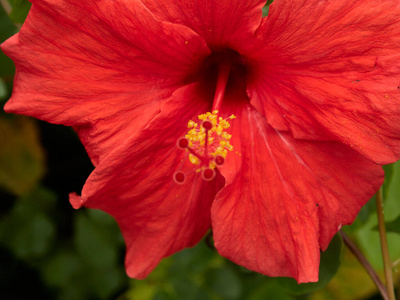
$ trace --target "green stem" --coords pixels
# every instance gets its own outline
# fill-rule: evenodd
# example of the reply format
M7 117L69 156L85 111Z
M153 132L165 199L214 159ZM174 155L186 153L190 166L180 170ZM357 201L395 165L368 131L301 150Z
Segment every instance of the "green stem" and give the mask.
M383 259L385 277L387 290L388 292L389 300L395 300L394 288L393 279L392 269L392 265L389 253L386 232L384 218L383 203L382 186L376 195L376 201L378 221L379 232L380 238L382 255Z
M352 253L353 253L360 263L365 269L375 284L381 295L384 300L390 300L385 286L380 279L376 272L362 253L346 234L341 230L339 232L345 244Z

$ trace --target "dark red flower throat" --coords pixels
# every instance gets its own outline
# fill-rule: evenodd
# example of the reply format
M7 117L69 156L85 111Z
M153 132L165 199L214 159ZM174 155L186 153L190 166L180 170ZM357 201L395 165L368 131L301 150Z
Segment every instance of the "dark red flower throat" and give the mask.
M234 87L240 86L245 88L245 81L247 70L245 62L247 61L235 51L230 49L223 50L214 52L204 60L203 67L204 65L203 76L207 77L202 79L209 85L216 87L213 100L212 111L216 110L220 111L225 93L229 92Z

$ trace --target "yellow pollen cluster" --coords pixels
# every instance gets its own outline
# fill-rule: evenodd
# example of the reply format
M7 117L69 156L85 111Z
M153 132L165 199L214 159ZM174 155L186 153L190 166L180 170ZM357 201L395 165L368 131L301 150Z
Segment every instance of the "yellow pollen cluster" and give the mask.
M213 159L217 156L221 156L225 159L228 151L232 151L233 147L229 142L232 136L225 131L230 125L227 119L235 119L236 117L232 115L226 119L218 116L218 110L199 115L198 118L201 122L200 127L199 124L191 120L188 123L189 132L185 136L189 142L189 147L204 157L209 164L210 168L214 169L216 165ZM196 165L200 165L201 158L191 153L190 152L189 157L190 162ZM202 124L207 121L211 123L211 127L208 131Z

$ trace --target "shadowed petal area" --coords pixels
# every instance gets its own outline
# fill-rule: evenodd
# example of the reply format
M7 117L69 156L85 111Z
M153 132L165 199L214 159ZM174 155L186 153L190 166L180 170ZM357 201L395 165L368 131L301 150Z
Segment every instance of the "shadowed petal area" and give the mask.
M237 118L232 123L232 143L235 152L227 156L226 165L220 170L226 181L226 186L218 193L212 208L212 223L215 245L220 254L237 263L255 271L271 276L294 277L299 283L317 281L320 249L325 250L333 236L342 225L352 223L361 207L366 203L383 182L384 175L382 168L369 161L352 149L337 142L312 142L293 139L290 134L274 130L254 108L247 104L242 104L233 109Z
M270 13L257 33L262 45L255 47L254 52L249 55L256 63L248 86L252 104L267 118L269 124L279 130L290 130L296 138L315 140L335 140L347 144L366 157L379 164L389 164L400 158L400 52L400 2L396 0L382 0L376 5L360 0L340 1L294 0L292 1L275 1L270 7Z
M112 215L119 224L127 246L126 266L128 275L140 279L146 277L155 267L163 257L170 255L184 248L195 245L203 236L210 227L210 208L216 193L224 185L224 179L219 175L211 182L204 181L199 173L195 172L195 166L189 162L186 151L180 149L176 146L177 140L187 132L187 122L209 108L209 102L205 101L204 93L194 84L180 89L166 102L162 105L160 114L143 130L127 141L99 164L87 181L82 192L82 198L75 195L71 195L71 203L76 209L82 205L103 210ZM174 183L173 174L177 171L185 172L187 181L183 184Z
M196 71L200 63L209 52L204 40L187 27L159 21L146 9L140 1L116 0L85 1L75 0L34 0L28 17L20 32L2 44L2 50L15 61L17 69L12 99L5 106L5 111L33 116L54 123L75 126L96 165L102 153L108 153L115 144L121 142L149 122L159 110L160 100L168 97L177 86L183 85L192 72ZM133 121L136 126L129 126Z
M254 41L254 33L260 25L262 16L262 8L265 4L266 0L177 0L171 1L141 0L156 16L163 20L167 20L173 23L182 24L191 28L206 40L207 44L211 47L229 47L234 49L239 52L245 51Z

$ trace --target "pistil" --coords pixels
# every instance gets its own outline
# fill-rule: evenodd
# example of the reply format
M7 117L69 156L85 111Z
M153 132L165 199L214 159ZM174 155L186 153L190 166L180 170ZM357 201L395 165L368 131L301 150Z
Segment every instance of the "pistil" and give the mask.
M205 113L198 116L199 121L201 121L200 125L192 120L188 121L188 133L177 141L177 147L188 152L189 161L196 166L195 172L201 172L202 179L206 181L210 181L214 179L217 173L216 168L220 167L225 163L225 159L228 151L232 151L232 146L229 141L232 136L225 131L230 127L228 119L232 120L236 117L233 115L225 119L217 115L221 109L231 70L231 62L223 60L218 66L218 72L212 108L212 112ZM180 171L174 172L174 181L179 184L184 184L186 180L186 172Z
M228 62L223 62L219 64L218 69L218 75L217 79L216 88L213 101L212 111L220 111L221 109L223 99L225 94L226 86L227 86L230 73L231 69L231 64Z

